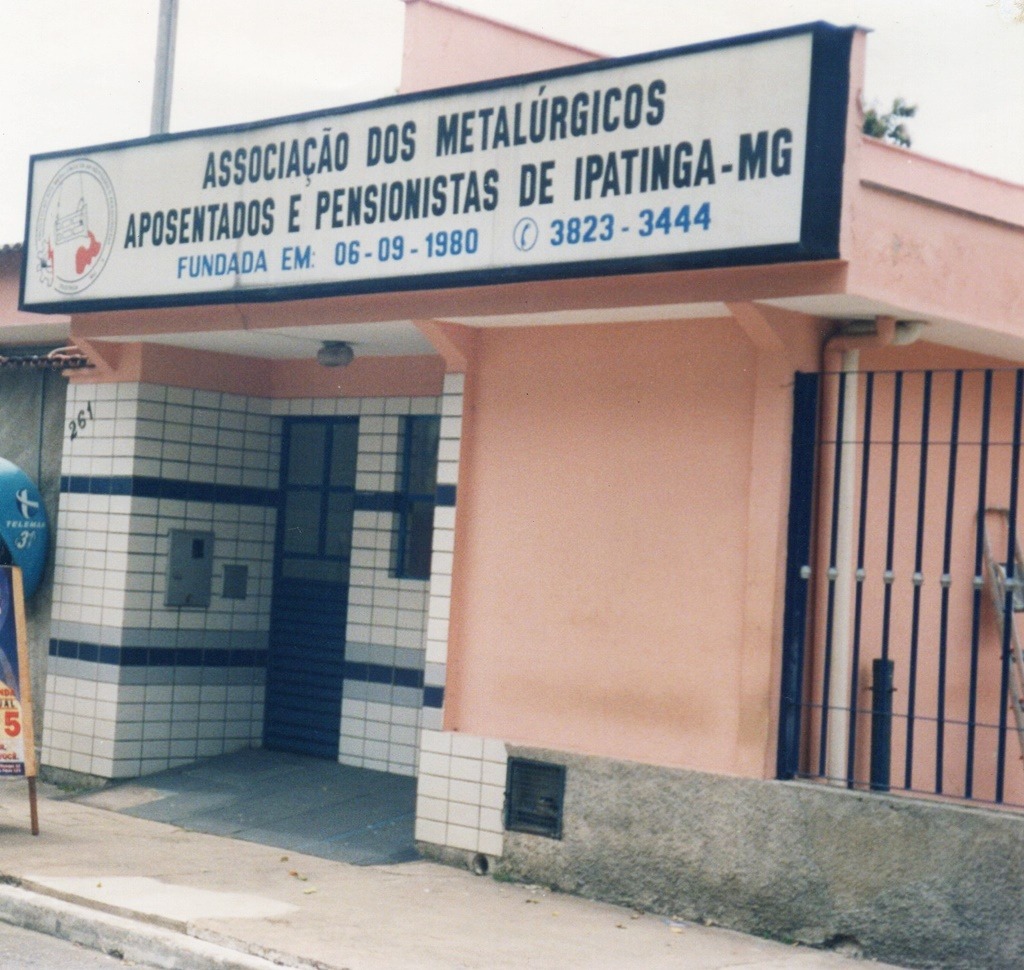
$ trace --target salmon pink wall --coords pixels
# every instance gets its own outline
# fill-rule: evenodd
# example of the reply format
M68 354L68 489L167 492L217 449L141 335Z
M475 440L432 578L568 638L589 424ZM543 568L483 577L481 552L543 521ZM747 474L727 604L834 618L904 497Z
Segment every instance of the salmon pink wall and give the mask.
M860 183L849 195L844 216L848 247L843 254L849 261L848 291L912 309L917 316L960 321L966 336L960 345L970 348L973 328L1020 338L1024 304L1020 267L1024 264L1024 187L959 169L866 139L858 152Z
M720 320L626 326L486 330L481 332L467 382L446 711L447 729L572 750L672 765L759 775L769 734L766 715L746 743L756 750L753 760L737 751L742 702L745 571L751 529L778 533L779 511L766 522L750 522L752 432L758 368L756 347L733 320ZM766 624L748 650L763 657L757 684L747 682L743 692L768 704L773 623ZM781 451L773 459L785 462L789 430L787 416L779 413ZM788 402L789 387L775 382L773 403Z
M433 396L440 393L444 374L444 361L438 356L361 357L345 368L325 368L311 360L267 360L147 343L114 343L79 339L79 344L94 365L92 369L70 372L69 379L74 383L142 382L271 398L327 398L405 396Z
M403 69L400 90L404 93L570 65L596 59L597 54L463 11L450 9L427 0L405 0L406 5Z

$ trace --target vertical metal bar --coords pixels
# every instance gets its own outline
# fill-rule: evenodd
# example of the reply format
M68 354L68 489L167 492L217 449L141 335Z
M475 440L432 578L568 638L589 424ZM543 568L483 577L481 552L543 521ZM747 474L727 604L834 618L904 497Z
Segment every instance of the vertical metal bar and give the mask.
M962 396L963 371L958 369L955 373L950 430L950 449L948 469L942 572L940 579L941 593L936 720L937 724L935 792L941 794L943 789L945 725L946 674L949 631L949 611L953 525L958 454L960 416Z
M793 427L791 443L791 477L787 545L787 558L780 703L779 736L777 754L777 778L784 779L794 778L799 768L799 759L809 585L809 570L812 530L820 384L820 374L797 373L795 377Z
M873 662L871 754L870 769L870 788L874 791L890 791L890 779L892 718L893 671L894 667L893 661L875 658Z
M982 405L982 420L979 461L979 478L977 504L972 611L972 623L965 778L965 798L971 798L973 793L974 758L976 740L977 696L982 592L984 583L983 567L985 515L990 432L993 370L984 371L984 385Z
M322 474L319 488L320 496L320 510L319 533L317 548L317 556L324 556L327 548L328 528L330 507L329 496L333 458L335 431L335 423L328 420L322 421L324 429L324 450Z
M39 488L43 489L43 459L44 449L46 405L46 394L49 377L49 371L43 369L40 373L41 380L40 389L39 420L37 446L37 469L36 482Z
M151 114L151 134L162 134L168 132L172 97L178 10L178 0L160 0L154 81Z
M838 573L836 559L838 539L840 487L843 461L843 450L841 442L841 430L844 426L846 403L846 387L845 375L838 376L839 386L836 420L835 453L833 472L829 562L827 573L828 586L824 648L824 660L822 676L820 736L817 776L826 777L827 744L829 708L828 703L831 676L832 644L834 623L836 578Z
M1013 625L1015 621L1013 610L1017 577L1016 552L1016 519L1017 515L1020 465L1022 411L1024 407L1024 368L1016 371L1013 433L1012 442L1006 566L1006 576L1001 661L1000 706L995 801L1001 803L1004 797L1009 685L1009 671Z
M847 748L847 786L852 788L854 783L856 755L860 649L861 643L865 570L864 566L866 549L871 441L873 418L873 402L874 372L868 372L865 377L864 416L859 512L853 640L851 651L850 714Z
M917 502L918 501L913 582L912 616L908 681L907 722L904 774L904 789L912 789L912 779L916 701L916 688L920 626L920 608L923 577L923 549L927 486L929 431L933 373L926 370L923 380L922 419L920 441L920 458Z
M395 526L397 531L395 560L397 575L405 576L406 562L409 508L409 486L412 463L412 422L408 416L400 421L402 441L401 482L398 507L395 518Z
M38 836L40 833L38 809L37 780L35 775L32 775L27 778L30 809L30 831L33 836Z
M850 716L851 634L854 600L856 453L858 448L859 350L845 350L842 355L843 380L846 391L845 413L841 432L842 468L839 484L837 534L835 562L835 599L831 648L831 665L828 686L828 705L829 715L826 770L828 779L843 780L848 776L847 747Z
M894 377L893 416L892 431L886 555L885 569L883 580L885 585L884 592L881 645L881 659L887 660L889 653L891 622L892 587L894 580L893 566L894 562L895 526L899 458L899 445L901 418L903 372L895 372Z

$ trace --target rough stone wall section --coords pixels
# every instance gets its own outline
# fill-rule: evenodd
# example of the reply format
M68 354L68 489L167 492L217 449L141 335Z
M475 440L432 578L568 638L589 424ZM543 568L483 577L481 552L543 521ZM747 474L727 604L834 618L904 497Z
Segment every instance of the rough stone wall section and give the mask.
M511 746L508 753L567 766L563 838L559 840L508 832L497 873L618 904L784 940L860 952L866 957L916 967L941 967L950 970L1000 970L1020 966L1024 945L1024 815L850 790L813 784L750 780Z

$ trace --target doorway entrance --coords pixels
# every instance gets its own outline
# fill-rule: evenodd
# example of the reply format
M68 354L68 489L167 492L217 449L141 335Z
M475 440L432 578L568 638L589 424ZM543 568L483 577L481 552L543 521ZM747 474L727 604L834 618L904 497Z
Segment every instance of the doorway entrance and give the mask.
M280 497L271 615L263 741L266 748L338 760L342 696L345 671L345 642L358 437L358 417L322 419L286 419L283 427Z

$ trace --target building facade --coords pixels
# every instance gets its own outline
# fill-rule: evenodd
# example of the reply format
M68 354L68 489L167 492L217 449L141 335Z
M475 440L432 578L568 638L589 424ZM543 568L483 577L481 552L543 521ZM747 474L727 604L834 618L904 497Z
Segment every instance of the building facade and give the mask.
M1024 944L1011 901L1021 898L1020 833L1024 785L1008 688L1013 640L979 592L978 525L990 507L1006 508L1013 561L1024 331L1024 190L861 137L859 107L865 33L818 26L681 51L678 63L712 78L722 57L770 72L772 44L805 43L814 85L794 99L799 126L760 127L739 82L721 82L742 130L736 159L697 129L611 151L576 149L573 209L556 199L554 150L520 166L517 211L578 256L470 272L340 283L246 291L243 243L232 270L173 262L183 295L88 290L40 297L26 268L24 309L69 310L72 341L95 366L68 375L41 756L50 770L122 779L261 743L418 778L416 837L423 852L625 903L827 946L855 941L867 954L927 965L1000 966ZM648 70L647 81L591 82L591 55L423 0L408 3L404 93L468 83L450 97L490 96L492 79L535 69L523 88L555 115L559 102L541 88L577 81L597 119L600 82L607 126L655 124L674 84L655 58L611 67ZM739 243L601 260L584 251L588 231L682 239L738 207ZM434 148L469 189L488 119L501 115L444 109ZM459 230L459 248L502 217L486 157L480 164L480 220ZM788 211L794 153L810 174L796 202L799 243L776 240L775 216ZM151 209L138 209L113 237L122 250L156 248ZM721 187L733 167L777 193L751 210ZM414 132L380 114L378 151L398 166ZM894 709L861 699L878 659L893 664ZM662 141L676 160L665 191L642 182ZM341 166L335 134L313 145L324 168ZM173 136L123 148L126 155L188 145ZM342 210L329 191L310 210L325 224ZM355 350L348 367L318 363L340 343ZM373 249L379 263L397 257L391 228ZM572 131L571 101L544 131ZM520 253L533 242L516 217L510 238ZM612 207L623 197L637 210L630 224ZM976 864L970 879L958 870L967 845ZM299 244L288 251L302 271L310 257ZM42 225L52 195L33 199ZM427 94L380 110L433 103ZM209 187L221 185L214 151Z

